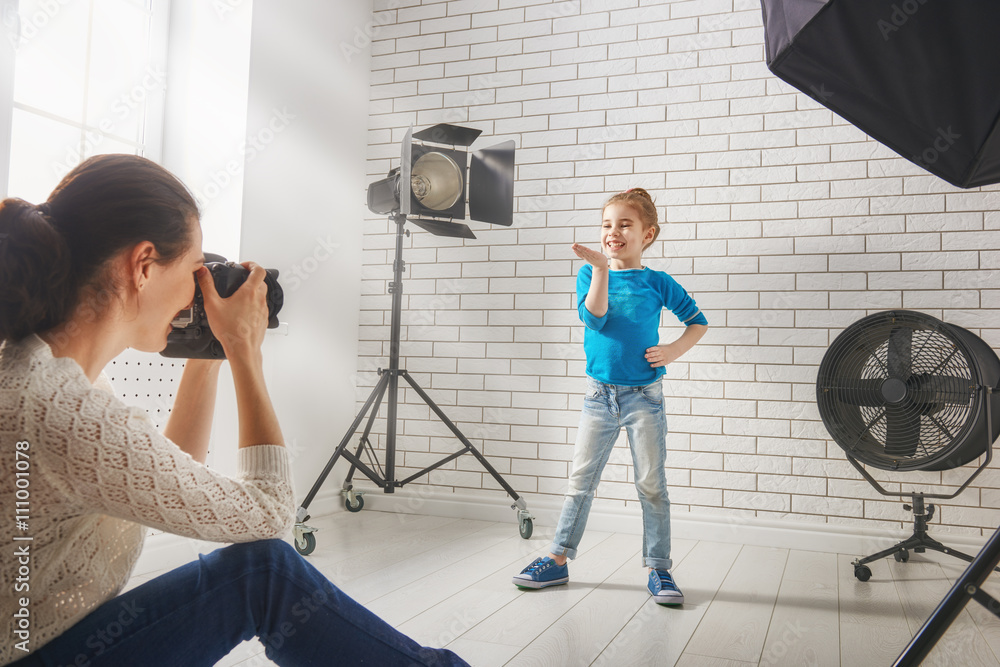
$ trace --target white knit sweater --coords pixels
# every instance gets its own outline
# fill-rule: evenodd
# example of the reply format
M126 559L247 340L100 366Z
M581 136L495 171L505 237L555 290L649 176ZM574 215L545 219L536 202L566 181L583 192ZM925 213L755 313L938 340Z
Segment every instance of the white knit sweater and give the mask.
M146 526L200 539L224 542L242 542L284 535L293 521L294 507L286 448L264 444L238 450L239 473L234 480L201 465L158 432L143 410L125 405L115 397L105 376L94 387L73 359L53 357L49 346L36 335L0 348L0 504L3 521L0 537L6 536L0 559L0 609L4 630L0 645L0 666L22 658L62 633L99 605L117 595L127 581L142 548Z

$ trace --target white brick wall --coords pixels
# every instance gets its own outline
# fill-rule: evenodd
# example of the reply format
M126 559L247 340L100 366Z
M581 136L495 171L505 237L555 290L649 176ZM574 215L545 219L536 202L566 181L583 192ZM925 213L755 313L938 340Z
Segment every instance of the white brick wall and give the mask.
M700 345L667 372L669 475L674 511L888 528L909 525L898 501L882 498L853 469L822 426L814 401L816 369L828 345L843 328L869 313L890 308L914 308L966 327L1000 347L1000 187L962 192L920 170L771 75L765 67L760 5L753 0L583 0L376 0L369 135L369 182L395 166L404 129L447 121L483 130L482 145L512 138L518 145L515 224L509 230L472 223L479 239L466 241L434 237L416 228L405 241L403 364L519 493L557 500L565 488L584 385L582 331L573 307L577 262L568 245L597 241L601 204L611 193L639 185L653 192L664 224L661 240L647 253L648 265L674 273L707 312L712 329ZM365 398L387 356L393 228L372 216L365 235L359 400ZM400 480L459 447L409 388L400 409L397 473ZM943 503L941 530L988 535L1000 522L1000 471L988 470L959 498ZM498 486L473 458L464 456L416 482L494 495ZM638 512L624 436L598 491L600 507L620 505ZM876 477L895 489L917 483L936 489L956 489L963 471ZM666 316L661 337L669 341L680 329ZM384 412L374 432L384 434Z

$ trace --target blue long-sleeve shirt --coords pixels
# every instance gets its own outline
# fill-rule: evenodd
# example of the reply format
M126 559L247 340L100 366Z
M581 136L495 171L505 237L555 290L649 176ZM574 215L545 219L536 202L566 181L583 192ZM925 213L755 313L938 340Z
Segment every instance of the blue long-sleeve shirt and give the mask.
M638 386L649 384L665 373L664 367L653 368L645 358L645 350L659 344L660 315L663 308L670 309L684 325L699 324L707 325L707 321L694 300L675 279L667 273L646 268L609 271L608 290L608 312L602 317L596 317L586 309L585 301L591 284L593 267L585 263L578 273L577 284L578 315L585 325L584 345L587 375L607 384Z

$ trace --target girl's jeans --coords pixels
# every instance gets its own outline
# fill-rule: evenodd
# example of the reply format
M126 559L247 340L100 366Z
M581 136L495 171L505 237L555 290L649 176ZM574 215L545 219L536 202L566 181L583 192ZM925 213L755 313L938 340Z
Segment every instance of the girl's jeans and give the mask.
M658 569L671 569L669 502L664 469L666 452L665 443L667 428L660 379L646 386L607 385L588 376L588 385L574 452L573 467L566 496L550 553L575 558L584 531L594 495L602 473L622 427L626 430L633 458L635 482L643 516L643 557L645 566Z
M212 666L243 641L258 636L265 647L267 657L278 665L394 665L468 665L448 650L424 648L394 629L339 590L286 543L279 540L265 540L221 548L108 601L58 637L13 666L58 665L173 667Z

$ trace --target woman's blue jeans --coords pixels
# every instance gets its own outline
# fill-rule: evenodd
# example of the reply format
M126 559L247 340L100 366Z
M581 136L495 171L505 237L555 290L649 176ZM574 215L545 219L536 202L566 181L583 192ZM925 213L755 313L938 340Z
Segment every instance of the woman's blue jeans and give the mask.
M282 540L266 540L224 547L135 588L105 603L57 638L15 665L19 667L77 665L92 667L116 666L171 667L212 666L243 641L259 636L269 659L281 666L379 665L468 665L449 650L423 648L344 594Z
M573 466L568 489L550 553L575 558L586 524L596 489L621 429L625 427L633 458L635 481L643 517L643 559L646 566L659 569L670 569L670 507L664 470L666 453L665 443L667 427L660 379L646 386L609 385L588 377L588 385L574 452Z

